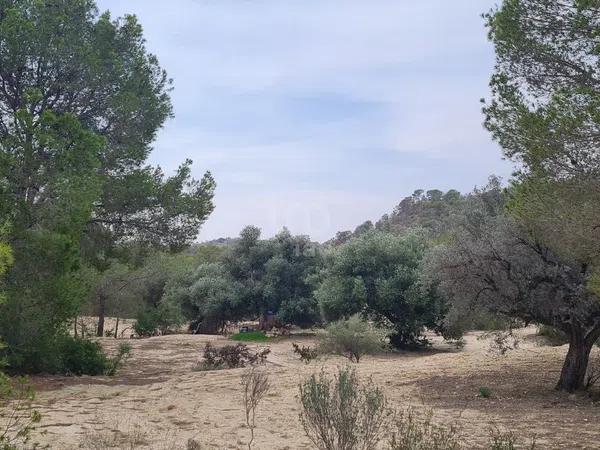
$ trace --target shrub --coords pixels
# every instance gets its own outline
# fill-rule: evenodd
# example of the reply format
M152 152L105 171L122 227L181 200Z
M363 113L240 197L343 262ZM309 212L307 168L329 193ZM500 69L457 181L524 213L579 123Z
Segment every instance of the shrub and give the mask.
M588 366L586 377L585 387L587 391L600 382L600 353L597 353L595 357L592 357Z
M478 393L479 391L479 396L483 398L490 398L492 394L491 389L487 387L480 387Z
M357 314L346 320L337 321L329 325L324 332L319 337L319 352L326 354L335 354L345 356L353 362L359 363L362 356L369 354L374 354L382 351L384 347L383 340L386 333L376 329L367 322L362 320Z
M243 374L241 382L243 390L243 400L246 424L250 430L251 437L247 445L249 450L250 450L255 437L254 432L256 426L255 422L256 410L259 404L266 395L270 389L269 376L264 372L259 372L253 367Z
M482 334L479 339L491 338L490 345L490 351L501 356L505 356L507 352L518 349L520 342L518 337L514 334L512 329L501 331L495 331L487 333Z
M323 371L318 375L313 375L299 386L301 408L300 419L306 433L309 438L319 450L335 450L342 449L347 450L362 449L369 450L374 449L381 439L381 435L389 421L391 413L387 406L385 397L379 388L373 386L371 382L364 386L360 384L353 369L349 368L340 368L333 378L328 377Z
M419 415L410 407L409 409L398 414L396 426L391 438L389 445L390 450L457 450L461 448L458 432L455 426L446 427L434 424L432 420L433 414L431 410L427 411L424 415Z
M231 336L231 339L235 341L248 342L266 342L272 339L265 335L265 333L261 331L256 331L254 332L237 333Z
M536 446L536 439L532 439L531 443L525 447L519 445L519 440L515 433L511 431L506 431L504 432L495 427L490 430L490 437L489 446L490 450L515 450L519 448L526 448L530 450L535 450Z
M569 343L569 337L562 331L556 328L546 325L538 325L537 336L542 336L549 345L554 346L561 346Z
M26 444L30 439L30 434L34 427L41 419L41 415L31 406L34 399L34 392L27 382L26 378L18 378L13 380L0 372L0 449L5 450L11 450L19 448L17 446Z
M235 345L228 345L218 348L214 347L211 343L206 343L204 350L202 363L195 369L200 370L214 370L246 367L247 365L264 364L270 351L269 348L262 349L255 353L251 352L247 345L239 343Z
M174 328L181 326L182 320L177 309L168 303L164 303L156 307L149 307L138 312L136 316L136 322L133 327L134 331L141 337L148 337L156 335L158 330L163 334L167 334Z
M114 357L109 359L107 366L105 370L105 374L109 376L114 376L119 369L123 366L126 360L130 357L131 351L131 346L126 343L120 343L117 353Z
M136 322L133 326L135 332L141 337L145 337L154 336L159 328L160 324L160 318L158 310L155 307L150 309L146 309L139 312L136 317Z
M80 339L67 336L61 340L60 345L61 364L60 371L67 374L78 375L99 375L104 374L109 365L109 361L98 342L93 341L86 339Z
M304 346L300 347L298 344L294 343L292 345L294 353L298 355L301 361L305 362L307 364L318 357L318 350L310 347L311 346Z

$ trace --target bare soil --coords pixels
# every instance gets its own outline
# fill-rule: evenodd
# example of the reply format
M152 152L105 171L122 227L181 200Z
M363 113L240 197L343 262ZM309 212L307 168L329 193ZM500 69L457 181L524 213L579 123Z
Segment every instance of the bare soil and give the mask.
M227 338L201 335L173 335L126 341L132 345L132 356L116 377L37 377L33 380L38 392L36 403L43 417L34 439L54 449L65 450L78 448L95 449L113 448L184 449L188 439L194 439L207 449L244 449L249 436L241 406L240 377L244 369L198 372L193 370L207 341L214 341L216 345L228 343ZM488 441L490 427L513 431L525 441L535 435L539 449L600 449L600 403L587 394L569 395L556 392L553 388L558 378L566 347L539 346L533 338L534 328L520 331L523 338L518 349L501 356L490 354L488 341L478 338L479 332L466 336L467 346L459 352L437 340L431 350L415 353L397 353L365 358L355 367L362 380L370 379L383 388L392 406L399 409L409 407L434 409L434 421L447 424L456 423L468 448L482 448ZM311 344L311 337L289 337L267 343L272 351L266 366L271 378L272 390L258 411L255 449L313 449L298 420L299 408L297 396L299 382L309 375L320 370L332 371L347 362L343 358L333 357L304 365L292 352L292 342ZM109 353L115 352L120 340L104 338L100 340ZM488 399L477 396L480 387L488 387L493 394Z

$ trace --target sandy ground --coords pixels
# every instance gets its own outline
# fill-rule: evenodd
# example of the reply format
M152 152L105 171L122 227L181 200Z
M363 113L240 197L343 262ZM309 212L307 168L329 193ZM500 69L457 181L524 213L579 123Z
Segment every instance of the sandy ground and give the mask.
M241 403L240 377L244 369L203 372L192 371L206 341L226 344L226 338L209 336L174 335L128 341L133 349L132 357L116 377L38 377L33 380L39 392L36 402L43 417L34 440L58 450L119 448L184 449L188 439L194 439L207 449L243 449L250 433L245 426ZM523 437L537 436L538 448L600 448L600 404L587 396L559 394L553 390L567 347L537 346L532 337L533 329L526 329L519 349L503 357L489 354L489 343L477 338L477 333L468 335L466 349L457 352L439 342L429 351L418 353L399 353L366 358L355 366L362 380L370 378L384 389L391 405L397 408L413 405L434 409L434 420L457 424L468 448L480 448L487 442L491 426L513 430ZM272 391L259 408L254 449L312 449L299 423L298 382L323 367L328 372L347 362L342 358L333 357L306 365L299 361L292 352L291 342L310 343L311 337L295 337L267 343L272 351L266 366L271 378ZM103 337L102 344L112 353L120 341ZM493 394L488 400L477 396L480 386L489 387Z

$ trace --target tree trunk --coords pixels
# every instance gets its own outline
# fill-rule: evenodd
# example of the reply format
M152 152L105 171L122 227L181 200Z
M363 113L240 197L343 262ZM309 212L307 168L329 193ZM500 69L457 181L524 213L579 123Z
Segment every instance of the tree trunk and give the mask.
M114 332L114 338L117 339L118 337L119 319L118 315L116 318L116 322Z
M562 369L560 379L555 389L572 393L585 387L585 378L589 361L590 353L594 342L589 342L583 330L575 326L571 333L568 352Z
M97 336L102 338L104 335L105 316L106 304L106 297L103 291L101 290L97 294L98 306L97 313L98 313Z

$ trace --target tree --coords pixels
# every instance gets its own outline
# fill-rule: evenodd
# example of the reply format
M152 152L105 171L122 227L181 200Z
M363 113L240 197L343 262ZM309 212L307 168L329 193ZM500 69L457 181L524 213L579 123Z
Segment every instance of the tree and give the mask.
M475 205L472 211L468 212L463 223L457 228L453 238L450 242L435 249L428 270L438 284L438 288L454 306L464 311L474 305L483 306L496 313L521 319L527 323L534 322L558 328L570 336L570 343L557 388L565 391L572 392L583 387L590 353L592 346L600 336L600 301L586 286L589 273L564 261L547 247L534 240L528 232L512 218L500 215L492 216L486 213L484 209Z
M502 5L486 14L490 38L496 49L496 69L491 81L492 99L485 107L486 125L501 145L506 155L521 163L525 172L535 175L543 174L553 177L564 178L597 172L600 165L599 138L600 117L598 113L600 105L600 53L598 49L598 30L600 26L600 4L595 0L569 0L554 2L543 0L505 0Z
M496 48L496 69L491 81L492 100L484 106L487 128L501 145L506 155L520 165L510 211L518 220L528 235L527 239L546 248L572 270L585 276L583 288L598 293L596 282L599 278L600 216L597 205L600 200L600 56L598 50L598 30L600 26L600 4L596 1L573 0L554 2L539 0L507 0L486 15L490 38ZM561 389L572 390L574 385L558 383ZM585 301L580 307L586 311ZM581 338L572 336L574 342Z
M534 235L565 257L583 264L598 264L600 214L596 206L600 200L600 59L597 34L600 27L600 4L596 1L581 1L549 2L538 0L517 1L511 0L486 15L491 37L496 49L497 57L496 72L492 78L492 100L484 109L487 127L502 146L506 155L521 164L520 183L513 206L513 213L523 221Z
M381 323L392 327L391 344L397 347L418 345L425 343L422 333L425 328L438 329L446 309L443 300L420 281L422 259L428 247L428 241L422 234L415 232L402 236L398 236L377 232L372 232L352 240L334 252L327 264L322 282L315 294L325 318L329 320L336 320L360 313L371 316Z
M6 285L7 301L0 311L0 328L18 367L39 371L54 348L53 339L62 332L67 321L75 316L89 287L79 273L82 257L102 272L114 258L115 246L131 240L144 240L152 244L180 248L195 238L199 227L211 212L214 181L208 172L199 182L191 178L189 160L171 177L165 177L160 169L147 166L146 161L157 131L171 114L169 94L171 82L155 57L146 51L141 27L133 16L112 20L108 12L99 16L93 0L24 1L0 0L0 115L0 215L12 222L7 240L13 249L15 262L7 276Z
M193 321L199 330L214 332L222 328L226 321L248 318L266 317L271 313L284 323L305 326L314 325L319 319L318 306L312 294L314 287L312 281L320 266L321 259L312 242L305 236L294 236L286 229L270 240L260 240L260 229L250 226L242 229L239 240L215 256L212 251L205 254L210 262L199 265L195 272L183 276L169 285L168 292L169 302L181 305L184 316Z

